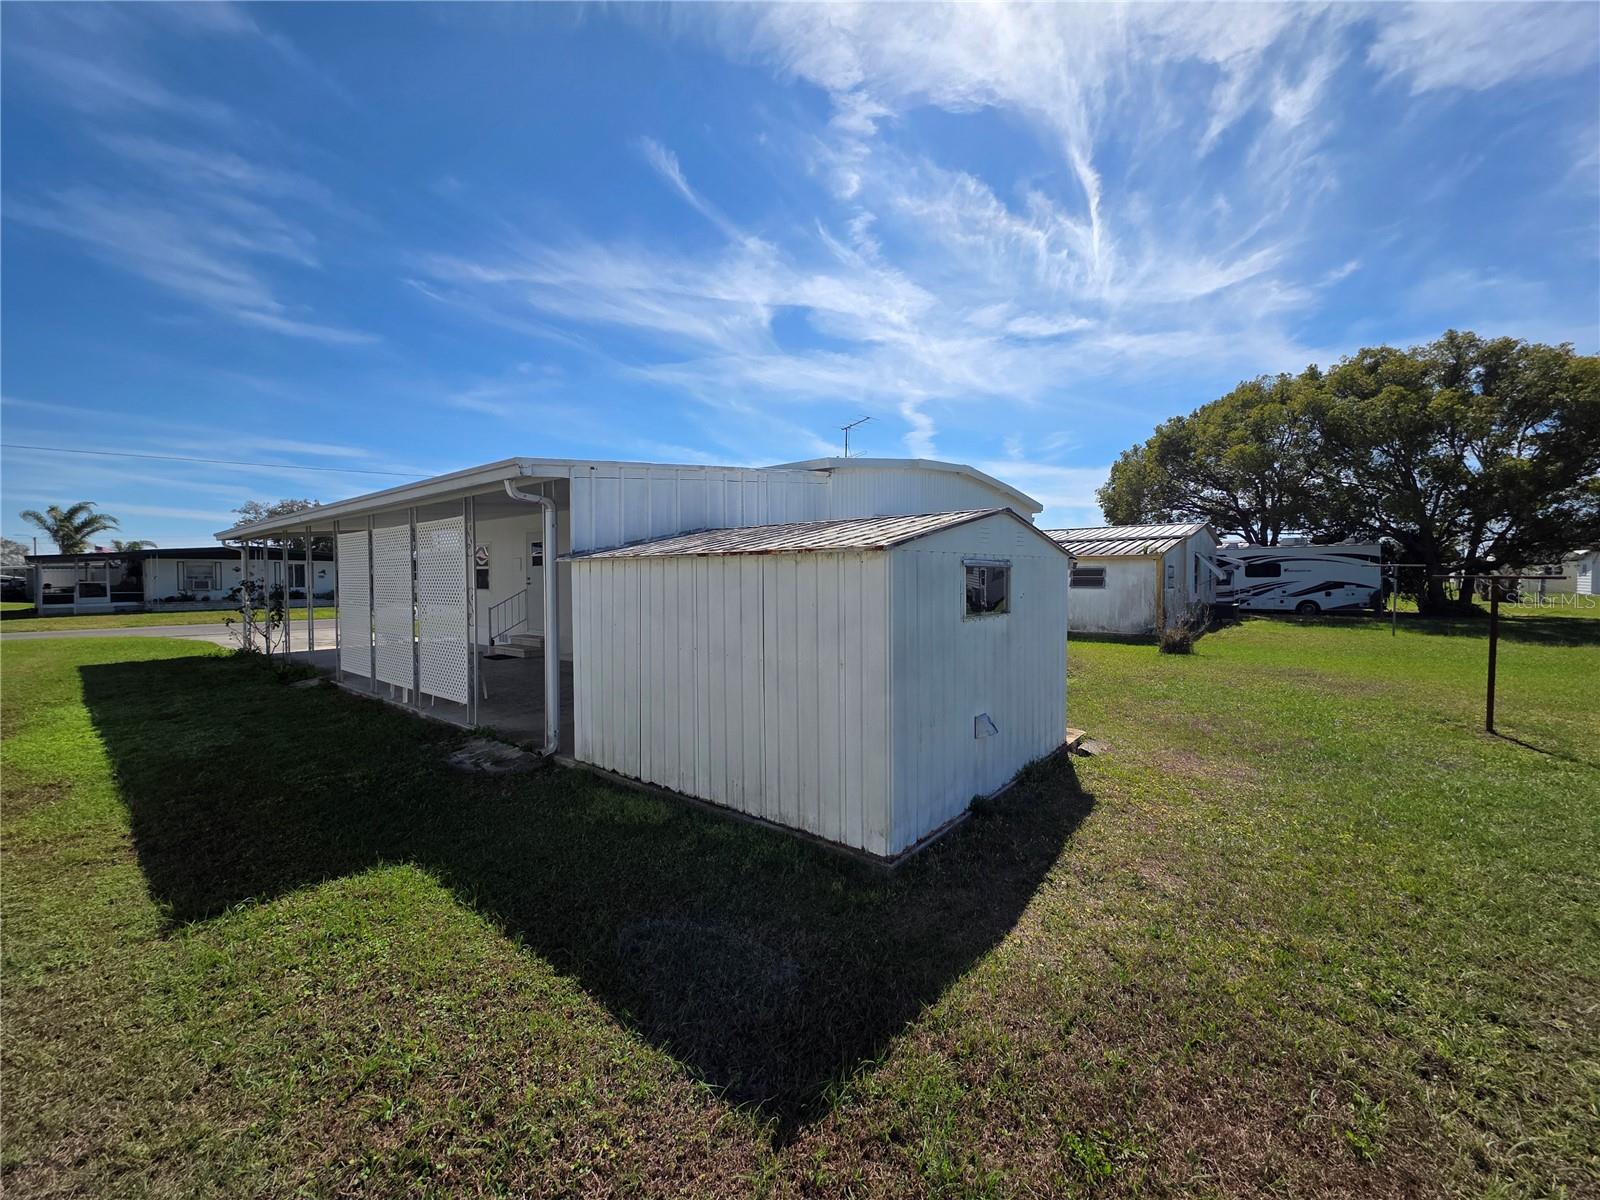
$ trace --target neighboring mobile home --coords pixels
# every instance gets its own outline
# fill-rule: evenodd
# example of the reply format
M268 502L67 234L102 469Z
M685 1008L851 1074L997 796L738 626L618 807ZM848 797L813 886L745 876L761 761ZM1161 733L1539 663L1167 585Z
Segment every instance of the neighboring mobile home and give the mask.
M1075 558L1071 578L1072 596L1070 626L1072 632L1141 635L1171 627L1193 609L1212 605L1216 598L1216 535L1205 522L1132 526L1079 527L1046 531Z
M1538 595L1557 594L1600 595L1600 548L1587 548L1565 556L1561 562L1528 569L1530 573L1542 571L1553 575L1559 574L1561 578L1523 583L1524 590Z
M213 545L198 547L89 552L75 555L47 554L27 556L31 597L40 615L220 608L244 576L239 549ZM336 566L331 548L320 548L309 562L303 550L290 549L286 565L282 547L255 548L250 557L250 577L275 589L288 574L291 601L305 597L308 578L313 596L333 598Z
M310 533L337 538L340 577L337 652L326 660L344 684L449 721L509 730L538 713L545 751L717 804L886 859L917 845L960 815L973 795L991 792L1064 741L1068 556L1031 524L1038 502L971 467L918 460L819 460L759 469L540 459L511 459L219 533L231 543Z

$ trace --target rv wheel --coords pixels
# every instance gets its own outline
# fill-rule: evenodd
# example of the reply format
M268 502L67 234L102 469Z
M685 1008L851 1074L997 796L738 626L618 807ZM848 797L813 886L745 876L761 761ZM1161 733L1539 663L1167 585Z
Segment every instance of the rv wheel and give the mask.
M1295 608L1297 615L1306 616L1312 616L1320 614L1320 607L1315 601L1309 600L1301 601Z

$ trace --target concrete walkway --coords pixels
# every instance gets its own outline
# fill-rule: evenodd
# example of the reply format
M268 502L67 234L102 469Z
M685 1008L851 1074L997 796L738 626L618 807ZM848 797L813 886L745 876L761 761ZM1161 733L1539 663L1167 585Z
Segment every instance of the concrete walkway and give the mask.
M144 626L120 628L99 628L46 631L0 631L0 642L63 638L161 637L206 641L230 648L237 647L238 626L231 627L218 623L200 624ZM330 619L316 622L314 648L332 650L334 643L334 622ZM291 644L293 652L301 652L309 649L306 622L296 621L291 624Z

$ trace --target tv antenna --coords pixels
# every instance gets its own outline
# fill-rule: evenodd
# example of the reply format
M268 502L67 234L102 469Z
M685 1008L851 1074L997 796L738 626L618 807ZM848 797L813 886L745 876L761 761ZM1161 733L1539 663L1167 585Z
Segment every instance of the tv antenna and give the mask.
M869 414L840 427L844 435L844 457L849 459L850 455L849 444L851 430L873 419Z

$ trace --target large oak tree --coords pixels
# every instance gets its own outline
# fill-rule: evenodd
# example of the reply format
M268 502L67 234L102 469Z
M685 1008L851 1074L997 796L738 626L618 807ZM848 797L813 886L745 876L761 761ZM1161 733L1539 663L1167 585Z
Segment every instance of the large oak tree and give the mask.
M1402 562L1417 564L1418 593L1426 609L1445 604L1444 581L1423 577L1543 563L1600 539L1600 358L1577 356L1570 345L1552 346L1450 331L1433 343L1404 350L1387 347L1363 349L1328 370L1251 380L1186 417L1173 418L1119 458L1099 496L1106 518L1118 524L1196 518L1260 544L1275 544L1284 530L1298 530L1326 540L1355 537L1394 539Z

